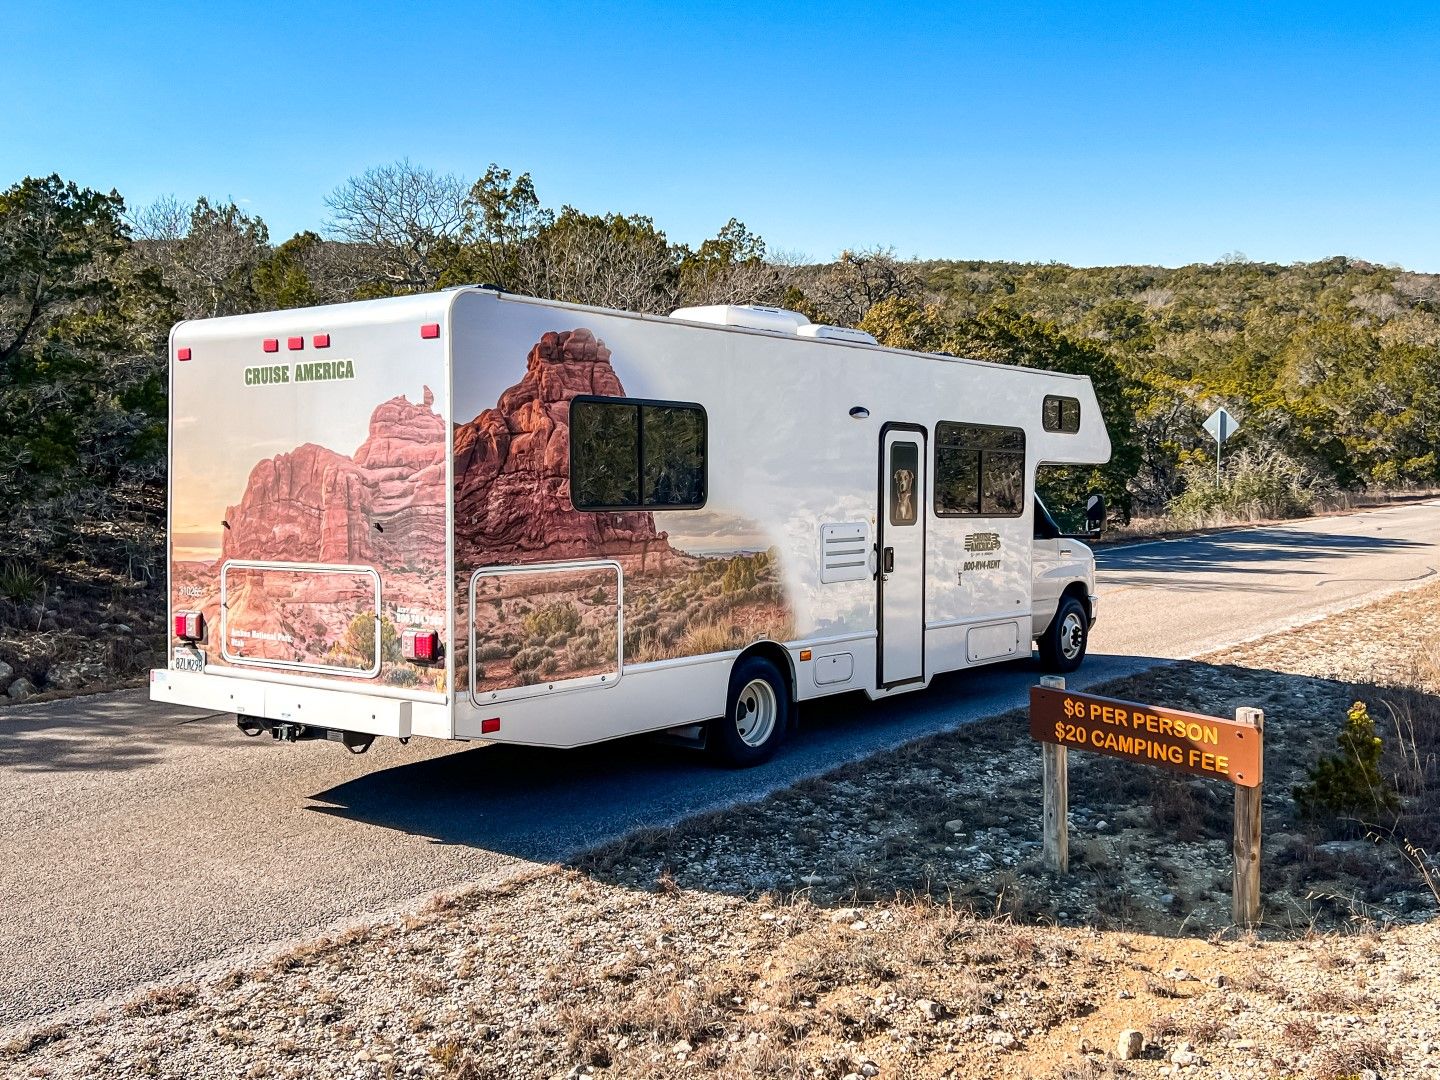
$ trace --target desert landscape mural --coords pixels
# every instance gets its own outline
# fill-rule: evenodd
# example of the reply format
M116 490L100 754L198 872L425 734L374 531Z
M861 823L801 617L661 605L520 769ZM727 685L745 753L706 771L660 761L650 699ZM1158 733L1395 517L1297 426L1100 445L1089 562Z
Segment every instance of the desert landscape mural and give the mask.
M470 627L469 597L473 572L485 570L475 581L475 694L614 672L619 644L626 664L731 650L763 637L785 640L793 635L793 617L780 583L775 551L746 549L692 553L676 547L650 511L588 512L575 510L570 497L570 402L579 395L626 397L609 348L587 328L544 333L529 351L521 379L500 394L497 404L455 428L457 627ZM621 640L614 570L562 568L540 573L491 573L488 568L587 560L615 562L623 568L624 616ZM724 547L724 536L751 537L760 532L754 523L713 505L703 511L716 548ZM457 642L457 673L469 669L468 639Z
M176 561L172 567L173 602L177 608L204 611L212 645L219 645L221 566L238 561L228 572L225 651L238 659L322 667L333 674L366 677L379 658L379 679L387 684L443 690L444 671L418 669L400 658L399 631L407 626L444 626L445 508L445 425L428 386L417 403L401 395L381 403L371 413L367 438L350 456L311 442L257 463L251 470L244 491L216 528L219 559ZM378 614L371 575L352 572L299 573L287 569L243 566L245 561L373 567L383 580ZM209 664L226 663L218 648L210 648Z

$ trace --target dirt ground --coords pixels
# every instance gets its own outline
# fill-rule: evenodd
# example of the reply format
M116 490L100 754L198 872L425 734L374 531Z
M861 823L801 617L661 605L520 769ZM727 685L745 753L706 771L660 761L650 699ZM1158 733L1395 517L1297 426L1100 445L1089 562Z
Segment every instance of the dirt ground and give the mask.
M1440 935L1433 860L1401 843L1433 844L1440 678L1440 586L1431 586L1199 660L1168 666L1106 688L1112 695L1226 716L1241 704L1266 710L1264 919L1251 931L1229 922L1231 792L1219 784L1075 752L1071 754L1072 873L1057 880L1039 865L1039 754L1018 711L853 764L760 801L629 838L495 890L440 898L422 913L362 927L206 983L159 986L88 1019L6 1033L0 1067L23 1077L670 1077L750 1075L786 1077L1393 1077L1440 1076L1440 1007L1434 993ZM1291 795L1358 699L1367 703L1386 744L1386 769L1410 784L1387 822L1300 819Z

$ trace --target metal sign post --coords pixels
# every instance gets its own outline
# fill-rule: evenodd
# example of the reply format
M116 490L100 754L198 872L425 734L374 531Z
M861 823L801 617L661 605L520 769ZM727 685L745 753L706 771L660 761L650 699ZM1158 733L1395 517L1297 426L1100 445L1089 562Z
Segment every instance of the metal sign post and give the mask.
M1212 435L1217 444L1216 484L1217 490L1221 485L1221 460L1223 443L1238 430L1238 425L1231 414L1223 407L1218 407L1203 424L1206 431Z

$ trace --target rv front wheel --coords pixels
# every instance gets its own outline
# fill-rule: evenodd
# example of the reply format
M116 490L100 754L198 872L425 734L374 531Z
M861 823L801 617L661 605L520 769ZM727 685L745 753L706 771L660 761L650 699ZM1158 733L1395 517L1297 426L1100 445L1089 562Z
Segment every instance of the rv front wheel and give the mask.
M788 728L791 705L787 682L774 663L762 656L749 656L736 665L731 673L726 714L709 722L707 730L707 748L719 759L730 766L743 767L761 763L773 755Z
M1055 616L1039 642L1040 661L1045 670L1060 673L1067 673L1076 670L1083 661L1088 643L1088 632L1089 620L1084 607L1074 596L1067 596L1062 599Z

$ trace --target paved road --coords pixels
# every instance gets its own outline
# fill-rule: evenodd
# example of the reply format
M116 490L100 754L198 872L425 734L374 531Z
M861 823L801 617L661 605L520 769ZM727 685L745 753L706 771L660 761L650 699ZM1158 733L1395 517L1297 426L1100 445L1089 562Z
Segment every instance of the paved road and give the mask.
M548 861L641 824L661 824L738 799L748 799L844 760L1016 706L1036 674L1027 662L942 678L928 691L871 706L845 698L804 708L805 731L765 768L739 773L713 769L692 752L635 741L566 753L417 741L405 747L383 740L363 758L322 742L288 746L240 737L229 718L150 704L140 691L5 709L0 721L0 1026L28 1021L83 1001L401 904L420 894L465 882L499 880L533 860ZM1440 504L1425 504L1286 526L1101 550L1102 619L1077 687L1262 633L1425 579L1440 565Z

